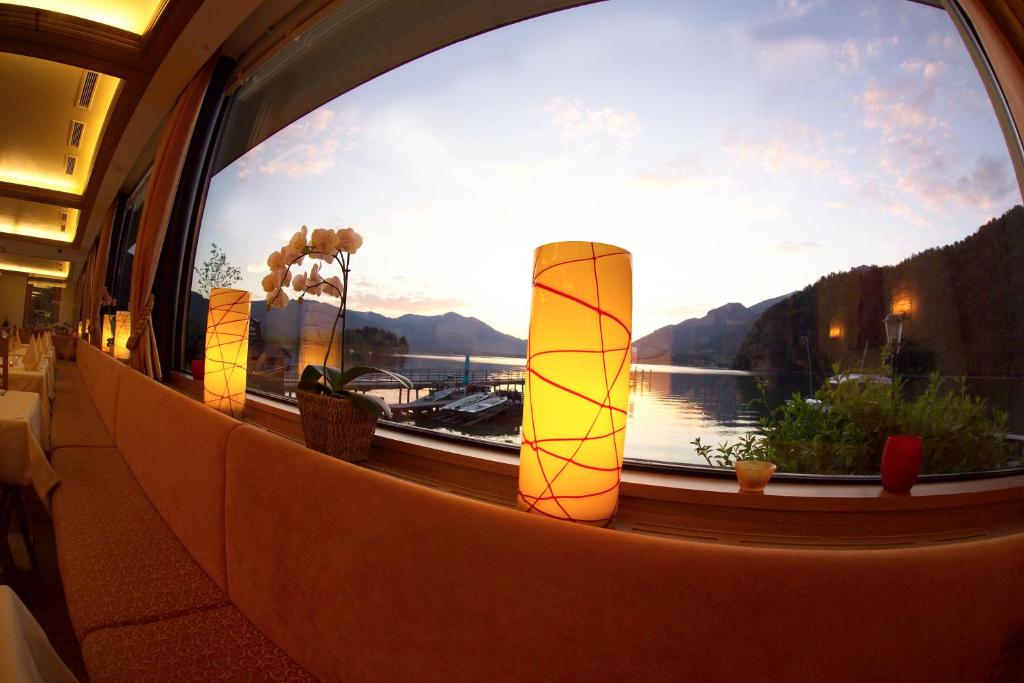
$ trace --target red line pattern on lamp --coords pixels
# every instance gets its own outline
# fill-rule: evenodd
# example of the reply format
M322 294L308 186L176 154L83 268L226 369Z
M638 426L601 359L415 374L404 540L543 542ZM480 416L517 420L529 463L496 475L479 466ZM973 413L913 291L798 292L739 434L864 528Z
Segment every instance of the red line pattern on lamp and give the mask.
M518 506L528 512L579 523L606 525L615 515L622 464L628 401L632 308L632 256L622 248L591 242L560 242L536 249L520 460Z
M211 291L207 324L204 387L204 404L238 419L242 417L245 399L250 310L250 295L248 291L224 288L216 288Z

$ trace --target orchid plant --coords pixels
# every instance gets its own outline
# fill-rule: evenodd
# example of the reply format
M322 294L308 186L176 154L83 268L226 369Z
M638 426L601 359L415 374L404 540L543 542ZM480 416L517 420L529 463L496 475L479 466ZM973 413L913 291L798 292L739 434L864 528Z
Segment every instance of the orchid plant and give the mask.
M393 415L386 401L380 397L345 389L348 384L359 377L369 374L385 374L407 388L413 388L412 383L401 375L376 367L360 366L344 371L344 345L345 321L351 257L362 246L363 238L353 228L316 228L309 232L307 226L302 226L283 248L270 254L266 262L271 272L262 279L268 309L286 307L290 300L286 290L289 286L297 294L296 303L301 305L307 295L326 295L340 299L338 311L333 323L322 366L310 365L303 369L298 386L299 389L336 397L350 399L368 414L380 418L389 418ZM327 365L340 321L341 325L340 349L341 367L335 369ZM291 271L294 266L301 267L307 257L314 262L308 272L300 272L293 276ZM323 270L332 264L340 266L341 276L324 277Z

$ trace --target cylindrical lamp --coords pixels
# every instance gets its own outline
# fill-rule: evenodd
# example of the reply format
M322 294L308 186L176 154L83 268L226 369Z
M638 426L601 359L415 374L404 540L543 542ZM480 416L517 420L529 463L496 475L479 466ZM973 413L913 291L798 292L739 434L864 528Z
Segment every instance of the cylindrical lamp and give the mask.
M250 314L250 295L248 291L226 288L214 288L210 295L206 336L204 380L204 401L206 405L237 418L242 418L245 400Z
M121 360L128 360L130 356L130 352L126 345L131 333L131 317L129 311L117 311L114 320L114 329L113 333L114 341L113 354L116 359Z
M517 505L522 509L553 518L597 525L608 524L616 512L624 445L630 374L632 306L632 266L630 253L618 247L592 242L561 242L542 246L535 251L531 316L525 386Z
M101 330L100 345L103 351L112 354L112 348L110 341L114 337L112 323L114 316L109 314L101 314Z

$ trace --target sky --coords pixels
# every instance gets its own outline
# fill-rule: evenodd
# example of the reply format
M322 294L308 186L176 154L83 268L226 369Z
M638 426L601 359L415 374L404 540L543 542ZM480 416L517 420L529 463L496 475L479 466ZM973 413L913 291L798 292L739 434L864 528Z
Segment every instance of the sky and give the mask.
M563 240L599 240L633 252L634 338L733 301L748 305L804 287L826 274L866 264L890 265L924 249L955 242L1022 200L990 100L959 36L946 13L917 3L895 0L740 0L735 2L611 0L529 20L455 44L391 71L309 113L222 170L212 181L199 240L197 263L215 242L243 272L242 286L261 298L267 256L301 226L354 227L366 242L352 260L351 308L389 315L458 312L525 339L528 331L533 250L541 244Z

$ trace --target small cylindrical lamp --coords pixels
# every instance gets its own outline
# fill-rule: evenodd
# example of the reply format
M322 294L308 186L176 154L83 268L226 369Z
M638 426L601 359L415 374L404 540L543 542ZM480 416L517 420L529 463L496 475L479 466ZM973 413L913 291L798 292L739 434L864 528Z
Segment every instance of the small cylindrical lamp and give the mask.
M532 302L525 387L517 505L522 509L553 518L597 525L607 525L616 512L624 446L630 375L632 306L632 266L630 253L618 247L592 242L560 242L539 247L535 252Z
M113 354L116 359L121 360L128 360L130 357L130 352L126 345L131 334L131 316L129 311L117 311L115 315L113 336L114 340Z
M206 405L236 418L242 418L245 400L250 312L250 292L227 288L214 288L210 295L206 336L204 380L204 401Z
M100 347L106 352L112 354L112 347L110 341L113 337L113 326L112 328L113 315L107 314L101 314L101 328Z

